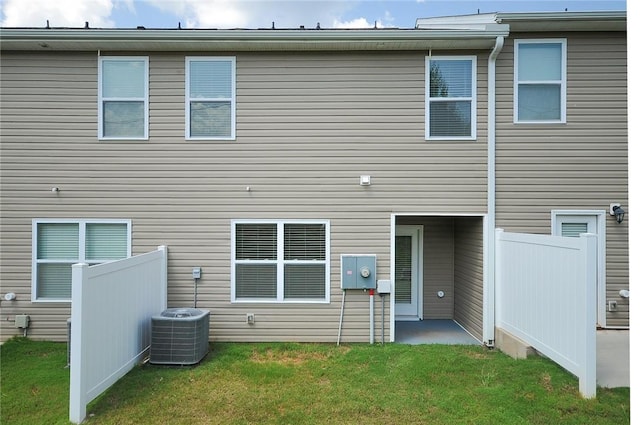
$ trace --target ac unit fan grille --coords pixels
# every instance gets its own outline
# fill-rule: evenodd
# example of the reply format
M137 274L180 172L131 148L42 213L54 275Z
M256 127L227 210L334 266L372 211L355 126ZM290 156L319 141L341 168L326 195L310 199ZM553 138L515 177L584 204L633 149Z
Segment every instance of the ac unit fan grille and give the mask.
M209 348L209 310L198 310L200 314L181 315L171 311L166 311L159 316L152 316L152 328L150 357L149 362L155 364L163 364L186 365L195 364L201 361L208 352Z

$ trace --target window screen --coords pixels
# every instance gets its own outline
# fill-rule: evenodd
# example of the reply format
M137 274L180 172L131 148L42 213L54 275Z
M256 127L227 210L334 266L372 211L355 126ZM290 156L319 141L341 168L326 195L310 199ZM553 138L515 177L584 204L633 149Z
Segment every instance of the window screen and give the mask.
M128 257L130 250L129 222L92 222L80 220L76 222L34 222L35 241L33 258L34 300L69 300L71 295L72 264L83 262L94 264Z

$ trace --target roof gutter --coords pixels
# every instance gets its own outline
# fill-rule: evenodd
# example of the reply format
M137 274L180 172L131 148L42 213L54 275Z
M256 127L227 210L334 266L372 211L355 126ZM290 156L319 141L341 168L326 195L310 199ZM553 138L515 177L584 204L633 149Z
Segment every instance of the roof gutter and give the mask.
M496 62L504 44L504 37L500 36L495 39L495 44L488 58L488 141L488 147L487 206L488 210L487 219L486 252L484 265L485 275L484 293L483 320L484 327L483 332L483 339L488 346L493 346L495 339L495 324L496 320L495 307L495 273L496 256L495 252L496 204Z
M626 11L586 11L572 12L564 11L562 12L498 12L496 15L496 22L500 23L503 21L515 22L513 21L531 21L540 20L563 21L576 20L574 21L605 20L613 20L617 21L621 19L626 19Z
M343 50L372 49L419 49L440 43L457 44L462 48L465 42L476 41L490 44L495 37L508 34L508 25L495 24L484 28L432 29L401 29L323 30L300 29L284 30L260 29L237 29L227 30L205 29L188 30L180 29L79 29L3 28L0 34L0 49L5 50L97 50L122 49L158 51L211 49L213 44L218 48L229 50L281 49L288 50L294 49L309 50L316 48L335 48Z

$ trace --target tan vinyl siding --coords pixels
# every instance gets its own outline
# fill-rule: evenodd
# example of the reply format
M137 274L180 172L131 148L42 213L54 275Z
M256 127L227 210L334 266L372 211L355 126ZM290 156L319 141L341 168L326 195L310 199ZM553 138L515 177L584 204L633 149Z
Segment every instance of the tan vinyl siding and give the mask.
M454 319L478 340L483 341L483 220L479 218L460 217L455 220L454 238L455 250L455 305L454 309L455 313Z
M424 319L454 319L454 242L453 237L454 219L449 217L430 218L424 226L424 293L423 306ZM445 295L442 299L437 296L438 291L443 291Z
M629 214L620 225L608 213L610 203L617 202L628 207L628 199L627 64L626 33L600 33L594 34L572 33L567 37L567 123L560 125L539 124L533 125L513 124L513 39L507 40L497 63L497 94L496 225L508 231L549 234L551 230L551 209L606 211L606 240L607 298L618 300L618 311L607 315L607 326L629 326L628 299L619 298L618 291L629 287L628 234ZM512 34L512 38L541 38L539 34ZM565 37L560 34L548 34L549 38Z
M377 279L390 278L390 217L393 212L451 212L484 214L486 209L486 54L478 57L478 141L429 143L424 140L424 52L378 53L237 53L237 141L184 141L184 60L185 53L149 53L149 141L97 141L97 53L27 53L3 51L0 72L2 151L1 159L2 243L1 275L3 290L17 292L17 300L3 305L3 317L24 313L32 315L29 335L38 339L65 340L69 303L31 303L31 219L36 218L109 218L132 219L132 249L135 256L164 244L169 246L169 307L193 305L192 267L203 267L198 286L198 307L211 309L211 340L261 341L265 340L336 341L342 292L340 288L340 254L377 254ZM230 226L233 219L305 219L331 221L331 299L329 304L276 304L230 303ZM347 294L342 340L366 342L369 337L369 298L364 292L354 291ZM17 333L11 322L1 321L3 340ZM360 174L372 175L372 185L364 188L358 185ZM246 313L255 313L255 326L245 324ZM376 297L376 321L380 314L380 299ZM61 188L57 195L49 190L54 186Z

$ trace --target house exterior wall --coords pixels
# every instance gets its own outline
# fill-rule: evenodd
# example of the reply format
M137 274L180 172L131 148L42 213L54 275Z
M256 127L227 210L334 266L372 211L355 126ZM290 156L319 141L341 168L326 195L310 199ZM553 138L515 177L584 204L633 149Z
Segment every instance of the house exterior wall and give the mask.
M628 223L631 218L629 213L619 225L608 212L610 203L617 202L628 207L627 54L626 33L512 33L497 61L496 190L496 226L508 231L551 234L551 210L606 210L606 298L618 301L618 311L607 313L607 326L629 326L628 299L621 298L617 293L622 289L629 289ZM567 124L513 124L513 73L514 39L567 38Z
M454 221L453 217L438 217L428 219L424 228L424 284L423 315L424 319L453 319L454 315L455 283L454 268L454 241L453 237ZM437 295L438 291L443 291L446 295L441 299Z
M0 276L3 292L16 292L16 301L2 302L1 339L22 333L4 318L28 313L32 320L28 335L35 339L65 340L69 303L31 302L31 221L35 218L106 218L131 219L133 255L168 245L168 307L192 306L195 298L191 267L202 267L197 306L211 310L211 339L215 341L334 341L337 337L342 292L340 288L340 254L377 254L377 279L390 278L390 218L392 213L433 213L486 214L487 52L436 52L440 54L478 54L478 137L476 141L428 142L424 140L425 52L236 53L237 78L237 137L235 141L186 141L184 127L184 70L186 53L149 53L149 141L97 141L97 53L2 52L0 75L2 151L1 160L2 242ZM238 219L314 219L330 221L331 303L230 303L231 221ZM369 299L365 293L350 291L346 297L342 341L369 341ZM372 175L372 185L364 188L358 185L360 174ZM245 324L246 313L255 313L255 325ZM101 52L124 56L127 52Z
M455 221L454 234L454 270L455 282L454 319L478 340L483 341L483 302L484 290L483 277L484 269L483 265L484 257L483 250L484 236L482 219L475 217L457 217Z

